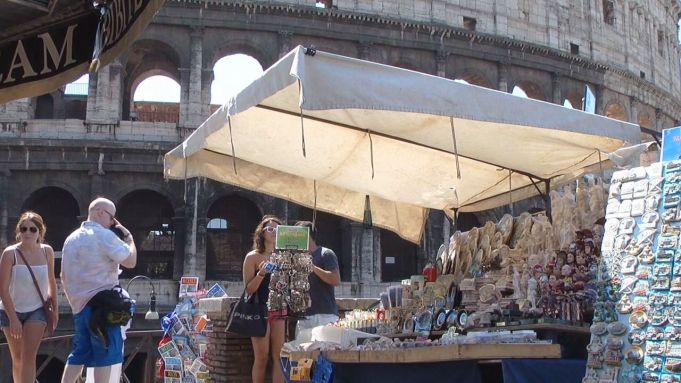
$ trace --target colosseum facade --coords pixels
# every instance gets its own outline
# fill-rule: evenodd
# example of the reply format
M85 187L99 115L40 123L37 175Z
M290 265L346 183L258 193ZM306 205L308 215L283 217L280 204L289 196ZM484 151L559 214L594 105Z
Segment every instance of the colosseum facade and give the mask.
M298 44L322 50L432 74L506 92L519 86L530 98L581 108L584 89L588 86L596 96L595 112L658 131L677 125L681 119L681 89L677 27L681 9L677 1L564 0L548 1L510 0L353 0L295 1L168 0L144 33L114 62L91 75L81 95L68 94L63 87L45 95L0 106L0 246L12 243L18 215L25 209L34 209L45 216L49 230L47 240L59 251L67 234L86 216L88 203L94 196L105 195L117 202L119 219L133 229L140 250L139 266L123 275L145 274L158 280L161 304L173 304L180 275L197 275L206 281L229 281L231 295L239 291L243 255L250 248L252 231L262 214L275 213L290 221L312 218L312 211L288 202L203 179L179 182L162 179L163 154L178 144L211 113L210 94L214 65L220 58L237 53L250 55L265 69ZM389 283L414 273L435 253L451 228L441 212L432 212L421 244L413 246L389 232L321 213L317 216L324 244L337 250L343 282L339 295L374 296ZM165 75L180 84L180 103L135 102L133 96L140 83L152 75ZM476 224L475 214L462 219L461 225Z

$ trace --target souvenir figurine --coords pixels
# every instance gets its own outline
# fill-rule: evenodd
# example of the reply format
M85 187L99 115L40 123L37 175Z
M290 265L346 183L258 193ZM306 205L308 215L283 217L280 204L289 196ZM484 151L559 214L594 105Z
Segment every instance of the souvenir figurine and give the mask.
M563 290L566 291L571 291L573 286L573 280L572 276L574 271L572 266L571 265L566 263L561 269L561 273L563 284Z
M587 371L584 378L582 379L582 383L597 383L599 382L599 378L598 373L595 369L591 368L587 368Z
M587 367L591 368L598 369L603 367L604 356L603 354L604 346L601 342L600 337L596 336L592 338L591 343L587 347L588 354L587 363Z
M521 283L520 278L521 280L521 276L516 266L514 266L513 269L513 291L514 289L513 298L514 298L518 299L523 298L522 295Z
M567 255L565 251L559 251L556 255L554 263L554 269L559 271L566 262L566 259Z
M528 294L528 283L531 277L527 264L523 264L523 270L520 281L521 295L522 298L527 298Z
M532 311L536 310L536 307L537 289L538 284L537 280L533 277L532 277L528 280L527 285L527 298L531 305L531 309Z
M577 253L575 257L575 262L577 266L585 266L586 268L587 262L587 253L581 251Z

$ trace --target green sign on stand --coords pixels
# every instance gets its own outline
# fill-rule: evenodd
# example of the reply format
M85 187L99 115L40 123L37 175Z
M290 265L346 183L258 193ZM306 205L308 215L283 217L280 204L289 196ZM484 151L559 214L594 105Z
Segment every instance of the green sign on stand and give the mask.
M309 238L309 227L278 225L276 233L276 241L275 245L276 249L289 250L308 250Z

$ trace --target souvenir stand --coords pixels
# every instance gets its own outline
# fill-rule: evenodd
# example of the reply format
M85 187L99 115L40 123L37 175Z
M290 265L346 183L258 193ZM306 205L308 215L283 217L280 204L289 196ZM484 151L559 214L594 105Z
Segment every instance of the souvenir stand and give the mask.
M602 262L598 271L599 299L595 309L588 353L587 369L583 383L665 382L681 382L681 253L678 249L681 230L681 207L679 203L681 188L681 161L675 160L613 173L607 206Z
M580 337L581 341L571 345L572 350L563 350L563 354L585 358L584 348L588 340L588 325L597 293L596 273L603 226L595 223L605 215L605 190L600 179L592 175L585 177L578 188L552 192L553 223L543 215L533 216L525 212L516 218L505 214L498 223L487 222L483 227L453 234L446 249L441 249L435 261L438 278L427 272L403 281L401 286L389 288L381 297L381 308L371 311L356 310L348 313L336 326L368 333L363 336L357 333L355 345L344 345L344 351L321 351L322 356L337 364L428 363L461 360L503 359L505 376L516 374L522 382L524 373L517 372L527 366L528 359L561 357L561 344ZM563 377L582 378L585 362L566 361L563 365L545 363L544 371L555 373L556 368L566 368ZM475 370L475 366L450 364L429 368L436 374L443 374L439 367L456 369L459 375ZM294 352L286 355L293 360L297 358L307 359L318 354ZM370 376L379 371L365 366L361 373ZM325 337L322 333L319 339L336 340L343 336ZM355 376L358 372L347 373L348 367L337 371ZM541 370L542 362L536 361L534 370ZM421 371L425 367L409 365L411 369ZM370 334L385 337L372 340ZM479 379L472 371L471 380Z
M599 168L603 155L640 140L640 131L635 125L490 90L456 83L451 80L297 46L204 122L186 141L165 155L164 176L170 179L206 177L361 222L369 209L373 223L417 244L421 238L429 209L466 212L490 209L537 195L549 201L548 191L563 188L585 173ZM593 275L590 260L596 256L597 233L590 227L571 219L550 226L547 219L524 214L453 236L438 263L444 277L428 284L416 279L387 294L386 318L357 313L361 321L376 320L375 329L406 336L391 343L380 339L357 345L379 353L395 348L408 349L449 347L467 343L531 343L533 347L558 347L538 343L531 333L458 334L460 330L475 327L547 317L556 321L579 322L591 297L587 286ZM319 335L356 342L361 337L348 326L343 331ZM444 336L439 341L417 338L434 322ZM584 182L564 211L570 214L585 201L578 193L588 185ZM457 307L442 305L451 289L453 298L460 287L462 301ZM464 358L485 359L485 352L471 353ZM552 232L553 243L545 243L542 233ZM533 355L557 355L549 352L529 352ZM569 243L575 242L575 250L570 253ZM307 371L307 362L296 371ZM488 354L498 360L498 351ZM602 189L599 182L588 186ZM543 290L556 292L544 297ZM567 189L560 196L575 192ZM524 355L509 351L509 356Z

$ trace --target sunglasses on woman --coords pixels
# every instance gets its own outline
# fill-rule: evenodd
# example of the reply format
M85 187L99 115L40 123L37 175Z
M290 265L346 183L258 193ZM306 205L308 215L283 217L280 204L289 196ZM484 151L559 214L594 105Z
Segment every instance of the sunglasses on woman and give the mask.
M276 231L276 227L268 226L263 228L264 231L269 232L271 233Z
M36 227L22 227L24 226L20 227L20 232L24 233L28 231L30 231L32 233L36 233L38 232L38 228Z

